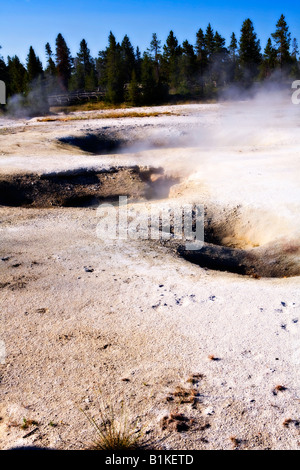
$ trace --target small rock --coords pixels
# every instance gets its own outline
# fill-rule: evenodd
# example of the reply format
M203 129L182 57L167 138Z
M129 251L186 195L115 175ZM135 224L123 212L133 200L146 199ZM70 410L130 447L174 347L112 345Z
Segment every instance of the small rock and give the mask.
M84 267L85 272L92 272L90 273L94 272L94 269L90 267Z

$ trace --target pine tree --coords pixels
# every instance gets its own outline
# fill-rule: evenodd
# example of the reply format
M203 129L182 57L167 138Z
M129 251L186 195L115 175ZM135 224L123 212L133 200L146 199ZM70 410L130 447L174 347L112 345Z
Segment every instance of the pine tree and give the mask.
M26 92L26 100L24 100L24 107L28 115L38 115L47 113L49 111L49 107L46 90L46 84L44 78L42 63L36 55L31 45L30 47L26 62L27 64L27 68L28 86Z
M184 40L182 44L182 54L190 59L190 62L188 62L189 65L193 65L193 63L196 58L196 56L193 45L188 42L188 40Z
M96 71L98 86L102 88L103 89L105 89L107 85L107 49L105 50L99 51L95 66L96 66Z
M135 56L134 49L130 41L129 36L125 35L122 41L121 46L121 57L122 61L123 77L124 84L128 84L131 80L132 76L132 73L135 68Z
M29 64L29 69L32 79L29 84L29 74L17 56L12 57L8 57L8 96L17 95L14 99L8 101L8 108L10 113L20 116L29 116L47 113L49 109L48 101L45 92L44 82L41 74L37 75L38 69L34 66L39 65L38 61L35 61L36 57L31 50L27 61Z
M198 81L200 86L199 90L201 95L203 96L204 92L204 74L208 64L208 60L206 47L205 42L205 36L203 31L201 28L197 31L196 36L196 43L195 47L196 57L196 66L199 73Z
M98 85L95 60L92 57L91 59L91 67L90 72L86 75L85 76L85 90L88 91L92 91L96 89Z
M299 52L298 43L296 38L293 38L292 45L292 51L291 55L294 61L296 61L298 60Z
M292 50L291 57L293 64L292 62L291 73L291 77L296 79L299 77L300 69L300 64L298 60L299 54L298 43L296 38L294 38L292 42Z
M154 33L152 35L152 39L150 43L150 46L149 51L154 61L155 68L156 80L159 81L160 75L160 70L161 50L161 41L157 39L157 35L158 34Z
M169 59L176 56L180 53L180 47L178 43L178 41L174 34L172 30L171 30L167 38L166 43L163 48L164 50L164 55Z
M227 71L228 51L225 45L225 39L216 30L214 37L214 50L212 56L212 77L217 87L218 85L222 86L226 83L227 79Z
M64 91L67 91L71 75L73 61L71 56L70 51L63 36L59 33L56 39L56 61L57 73L60 86Z
M16 94L21 94L25 93L28 81L27 70L20 61L17 55L13 57L8 57L8 75L9 79L8 80L7 85L8 97Z
M89 91L93 90L96 86L96 74L95 65L90 53L86 40L82 39L80 43L80 48L78 53L74 61L74 68L72 78L70 84L70 88L74 90L85 90Z
M238 47L237 39L235 33L233 32L230 38L231 40L229 47L229 51L230 57L234 62L236 60Z
M230 43L228 49L229 56L228 75L229 82L233 82L239 79L238 60L238 44L236 36L234 32L233 32L230 38Z
M197 60L200 66L201 71L202 73L207 65L207 52L205 40L205 36L203 30L200 28L196 34L196 44L195 49L197 57Z
M182 54L179 60L179 88L178 90L180 94L188 95L194 92L195 86L196 59L196 56L193 45L191 45L186 39L182 44Z
M213 53L216 54L227 54L228 52L225 46L225 40L216 30L214 37L214 49Z
M276 51L273 46L271 38L268 38L268 40L266 46L264 50L261 75L263 79L269 77L276 66Z
M43 74L43 69L42 64L38 57L36 55L34 50L32 46L30 46L30 47L26 62L27 64L27 68L28 78L29 82L33 82L36 79Z
M77 55L78 61L82 64L85 76L89 75L91 71L92 67L92 60L89 49L87 43L85 39L81 39L83 40L80 43L80 49Z
M205 79L205 92L209 95L214 92L216 87L216 83L214 69L216 70L214 66L214 55L216 47L215 42L215 34L213 29L210 23L209 23L206 29L205 36L204 35L205 46L207 58L207 67Z
M141 66L142 62L141 53L139 48L137 45L135 53L135 68L137 81L140 82L141 78Z
M149 50L152 55L152 58L157 61L161 50L161 40L158 40L157 34L155 33L152 34L152 39L150 43L150 47Z
M47 59L47 64L44 75L45 75L45 79L46 83L45 85L46 89L48 95L56 92L57 88L57 72L54 60L53 59L53 53L51 49L51 47L49 43L48 42L45 46L46 55Z
M48 42L45 46L47 61L47 66L45 70L45 73L49 75L54 76L56 75L56 68L55 63L53 59L53 53L51 49L51 47L49 43Z
M83 64L79 61L78 57L74 57L74 66L72 70L72 74L69 81L68 88L71 91L76 91L76 90L80 91L84 91L85 87L85 79L84 68Z
M171 88L175 91L178 84L178 59L181 54L181 48L178 43L178 41L174 34L172 30L171 30L167 38L166 43L163 47L162 66L163 70L164 78Z
M134 69L132 72L132 76L128 86L127 93L127 101L132 105L138 105L140 102L140 90L138 82L136 77L136 73Z
M287 65L291 63L290 47L291 41L291 35L289 29L285 20L285 16L282 14L276 25L276 29L275 33L272 33L272 37L275 42L275 48L277 55L277 59L279 63L281 69Z
M261 62L261 52L260 42L257 38L252 21L250 19L246 19L243 24L241 30L241 35L239 43L239 63L240 63L243 80L246 85L248 85L257 77L259 70L259 66Z
M215 36L214 32L210 23L209 23L207 27L204 39L205 41L205 48L207 52L207 56L209 60L210 59L215 51Z
M106 96L107 100L112 103L119 103L123 101L124 97L124 86L122 65L121 48L112 32L110 32L109 37L109 44L106 53L106 89L107 87Z
M156 83L154 64L152 59L146 51L143 56L141 71L142 96L143 104L151 104L155 103L156 99L156 87L157 81Z
M196 43L195 50L197 55L197 59L200 61L206 61L207 57L206 53L205 38L203 30L200 28L196 34Z

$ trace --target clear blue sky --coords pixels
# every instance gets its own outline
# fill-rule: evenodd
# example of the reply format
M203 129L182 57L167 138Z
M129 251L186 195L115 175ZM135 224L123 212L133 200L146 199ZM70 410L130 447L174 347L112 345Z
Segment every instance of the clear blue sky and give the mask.
M239 38L242 21L248 17L252 19L263 49L267 39L274 30L277 21L283 12L293 37L297 37L300 44L300 1L257 0L244 2L237 0L222 1L218 0L180 0L122 0L0 0L0 38L1 52L4 57L17 54L24 63L30 44L34 47L41 60L45 63L44 45L49 41L54 52L55 46L55 37L61 32L74 56L78 50L80 39L85 38L94 57L98 55L99 50L106 47L108 34L111 29L119 42L124 35L128 35L135 48L138 44L143 52L148 46L154 31L164 43L171 28L180 42L187 39L194 45L196 32L200 27L205 30L208 22L228 41L233 30Z

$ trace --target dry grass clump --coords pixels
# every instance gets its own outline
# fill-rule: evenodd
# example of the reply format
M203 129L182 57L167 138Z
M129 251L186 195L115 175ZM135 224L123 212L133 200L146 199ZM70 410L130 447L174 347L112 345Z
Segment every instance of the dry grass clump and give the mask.
M128 450L135 450L143 448L141 430L136 430L136 423L129 423L124 411L123 403L119 419L116 415L112 405L106 406L108 407L101 406L99 412L100 422L98 422L89 414L87 412L82 410L85 415L96 431L96 436L90 448L92 450L113 450L117 451Z
M166 400L170 402L174 401L179 404L190 404L195 405L197 401L198 392L194 389L187 389L181 386L177 386L174 392L169 394L166 398Z
M27 429L32 426L38 426L38 422L34 420L30 419L23 418L23 422L21 426L21 429Z
M165 399L169 402L173 402L180 405L183 404L191 404L193 408L196 408L197 403L199 399L199 391L194 387L198 385L198 383L204 378L204 374L197 373L190 375L186 382L192 385L188 389L180 385L177 386L174 391L170 393Z
M193 384L191 385L195 385L199 383L199 381L203 379L204 377L204 375L202 374L193 374L188 378L187 382Z
M194 423L194 420L187 418L184 414L180 413L170 413L170 415L166 415L161 419L160 423L162 430L174 431L179 432L187 431L189 429L190 425Z

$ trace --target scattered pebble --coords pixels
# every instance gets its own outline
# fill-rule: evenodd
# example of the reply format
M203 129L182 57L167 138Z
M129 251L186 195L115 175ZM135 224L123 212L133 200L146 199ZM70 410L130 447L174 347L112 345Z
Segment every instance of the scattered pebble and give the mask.
M94 269L90 267L84 267L85 272L92 272L90 273L94 272Z
M282 385L278 385L274 388L273 392L273 396L274 395L276 396L279 391L285 391L288 389L284 386Z
M36 313L43 314L45 314L48 310L48 308L38 308L37 310L36 308Z
M221 359L213 355L209 355L208 358L209 360L214 361L218 361Z

